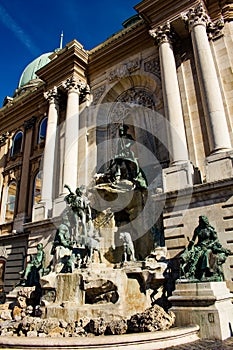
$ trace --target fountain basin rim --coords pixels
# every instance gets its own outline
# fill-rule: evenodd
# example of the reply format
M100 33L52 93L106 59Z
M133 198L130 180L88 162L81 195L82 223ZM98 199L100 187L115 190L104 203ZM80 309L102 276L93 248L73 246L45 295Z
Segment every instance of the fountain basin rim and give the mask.
M3 349L12 349L17 350L22 349L26 349L30 350L35 349L58 349L62 350L69 349L94 349L110 349L127 350L142 349L153 350L165 348L169 346L172 346L184 344L198 340L198 336L199 326L195 325L188 326L171 328L167 330L161 331L137 333L118 335L87 337L72 337L68 338L48 337L43 338L37 337L10 337L0 336L0 344Z

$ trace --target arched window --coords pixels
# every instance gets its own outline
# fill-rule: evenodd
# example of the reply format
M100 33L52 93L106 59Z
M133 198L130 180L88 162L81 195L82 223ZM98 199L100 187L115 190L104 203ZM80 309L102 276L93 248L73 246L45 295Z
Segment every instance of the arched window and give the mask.
M40 124L38 138L38 142L39 144L44 142L46 137L47 123L48 119L46 116L41 122Z
M42 180L41 175L41 171L39 171L35 177L34 179L33 196L33 205L39 203L41 199Z
M15 207L16 197L17 185L15 181L12 181L9 185L7 191L7 197L5 211L5 222L9 222L13 220L14 219Z
M13 138L13 140L11 152L11 156L14 156L20 153L22 149L23 132L22 131L18 131Z

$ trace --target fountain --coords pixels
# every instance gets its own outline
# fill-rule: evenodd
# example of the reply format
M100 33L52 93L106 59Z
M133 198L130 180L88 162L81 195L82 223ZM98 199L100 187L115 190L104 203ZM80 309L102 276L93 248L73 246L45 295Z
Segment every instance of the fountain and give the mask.
M161 226L158 221L139 242L136 242L130 229L132 220L143 210L148 195L146 179L131 148L134 141L127 132L127 126L123 125L119 128L119 140L117 152L104 174L96 174L93 186L88 190L83 186L73 189L65 185L68 192L64 199L66 204L52 244L49 256L45 256L43 244L37 244L37 253L31 260L22 274L20 283L8 297L8 302L1 306L4 321L1 325L1 333L8 347L17 347L13 337L9 340L9 336L18 336L19 343L31 348L29 337L33 337L33 346L36 344L42 348L58 347L58 340L53 342L40 339L54 337L61 338L59 347L83 348L92 341L92 347L100 348L113 347L117 344L118 348L131 349L141 348L142 342L149 349L161 348L161 337L163 340L163 346L192 341L197 339L198 326L169 329L174 325L175 315L169 308L168 298L171 294L169 264ZM109 203L108 207L100 207L94 210L99 197L103 198L105 204ZM114 339L107 337L102 340L93 340L92 335L114 335ZM67 343L67 338L82 337L80 341ZM127 203L123 210L117 210L120 202ZM143 216L139 224L143 225ZM124 334L126 338L118 338ZM111 208L111 202L116 206Z

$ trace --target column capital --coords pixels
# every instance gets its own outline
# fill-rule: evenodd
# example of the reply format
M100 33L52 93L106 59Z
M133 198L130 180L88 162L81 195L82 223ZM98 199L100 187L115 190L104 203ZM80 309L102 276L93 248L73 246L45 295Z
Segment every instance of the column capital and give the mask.
M200 3L197 7L193 8L191 8L188 12L184 13L181 14L182 19L188 24L189 31L190 31L197 25L202 25L206 27L209 25L210 19L205 10L202 4Z
M59 98L59 94L57 90L57 88L55 85L52 89L44 93L45 100L46 98L49 102L50 103L57 103Z
M213 22L210 21L208 25L207 32L209 39L211 39L215 38L220 35L222 35L222 30L224 26L224 20L222 16L221 18Z
M10 134L11 133L7 132L0 135L0 146L2 146L8 139L10 135Z
M33 117L28 120L24 122L24 125L25 131L32 129L33 129L34 126L36 121L36 117Z
M79 79L75 77L70 77L72 78L68 78L65 82L63 82L62 86L69 92L67 93L74 92L80 94L86 88L86 84L85 84Z
M170 22L167 22L167 23L163 25L158 27L155 29L149 30L149 34L155 39L157 44L160 45L164 43L170 43L170 45L175 37L174 33L171 27Z

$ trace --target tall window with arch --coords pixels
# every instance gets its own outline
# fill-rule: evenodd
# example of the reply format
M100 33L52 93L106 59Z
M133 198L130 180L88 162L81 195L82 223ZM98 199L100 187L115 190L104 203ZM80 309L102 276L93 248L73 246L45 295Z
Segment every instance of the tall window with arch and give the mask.
M40 170L36 175L34 179L33 194L33 205L38 204L40 202L41 198L42 181L42 176L41 176L42 174Z
M23 133L22 131L19 131L14 135L12 144L11 155L12 157L19 154L20 153L22 149Z
M47 125L48 118L46 116L45 119L44 117L40 123L39 129L38 140L38 144L41 144L45 142L46 135Z
M15 209L16 198L17 188L17 184L15 181L11 181L8 186L7 189L6 199L5 206L5 217L4 221L6 222L10 222L14 219Z

